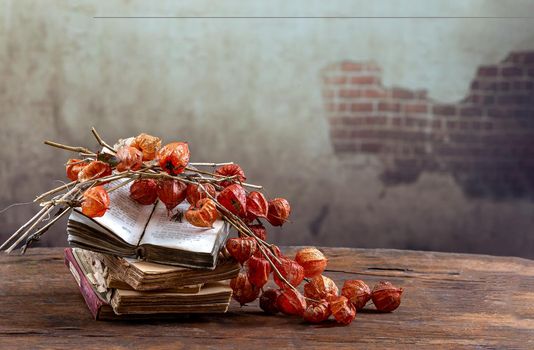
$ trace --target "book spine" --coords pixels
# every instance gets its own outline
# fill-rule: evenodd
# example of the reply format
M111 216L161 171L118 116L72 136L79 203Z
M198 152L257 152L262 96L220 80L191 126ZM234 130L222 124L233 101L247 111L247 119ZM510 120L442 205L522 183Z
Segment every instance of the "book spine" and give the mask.
M95 320L99 319L100 310L103 306L107 304L98 296L74 257L72 252L72 248L66 248L64 252L65 254L65 264L69 269L71 273L76 281L79 287L81 293L90 312Z

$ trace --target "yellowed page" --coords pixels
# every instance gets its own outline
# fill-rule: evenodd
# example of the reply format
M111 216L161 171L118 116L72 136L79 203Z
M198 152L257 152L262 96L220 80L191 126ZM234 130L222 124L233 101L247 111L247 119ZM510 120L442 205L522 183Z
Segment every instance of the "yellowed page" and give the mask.
M129 198L129 188L131 184L128 184L110 193L110 206L105 215L99 218L94 218L94 221L105 227L131 245L137 245L141 237L147 222L154 207L153 205L141 205ZM106 187L110 188L114 187L126 180L121 179L111 183Z
M211 253L218 239L219 232L224 229L224 223L221 219L214 223L213 228L204 228L196 227L190 224L184 219L180 222L170 220L165 206L160 202L156 207L139 245L148 244L187 251L203 253ZM186 202L178 206L178 210L185 212L189 206Z

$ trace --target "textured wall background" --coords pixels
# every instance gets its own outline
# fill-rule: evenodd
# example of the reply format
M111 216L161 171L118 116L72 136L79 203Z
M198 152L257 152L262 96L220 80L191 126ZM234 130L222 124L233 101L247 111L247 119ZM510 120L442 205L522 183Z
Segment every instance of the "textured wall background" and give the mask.
M263 183L271 196L284 195L293 203L292 223L269 234L274 241L284 244L311 244L444 250L534 256L534 202L527 197L493 198L467 196L449 172L424 172L414 181L393 186L383 183L384 163L372 153L351 153L349 162L334 153L323 95L323 68L344 60L356 62L374 61L382 70L381 77L383 86L427 91L427 98L444 103L456 103L466 96L479 65L500 63L512 51L534 50L534 20L528 19L183 19L149 20L92 18L99 15L234 16L514 16L534 13L534 4L529 1L403 1L400 7L398 1L227 1L223 2L197 1L110 1L94 4L88 1L0 1L0 135L0 207L27 200L64 180L63 163L69 154L42 146L42 139L53 139L64 143L95 145L88 129L94 124L108 141L144 132L160 135L165 140L189 140L194 161L236 161L242 165L252 182ZM0 214L1 237L7 236L37 209L23 205ZM47 234L44 245L62 245L66 243L63 224Z
M349 161L361 154L372 155L381 160L385 167L380 177L386 185L406 183L415 183L423 172L445 172L451 175L468 197L486 197L495 199L534 198L534 50L509 54L507 58L498 64L480 66L467 94L460 102L444 104L428 98L425 90L414 91L400 87L388 88L381 85L381 70L376 64L347 62L331 65L324 70L324 96L328 113L334 152Z

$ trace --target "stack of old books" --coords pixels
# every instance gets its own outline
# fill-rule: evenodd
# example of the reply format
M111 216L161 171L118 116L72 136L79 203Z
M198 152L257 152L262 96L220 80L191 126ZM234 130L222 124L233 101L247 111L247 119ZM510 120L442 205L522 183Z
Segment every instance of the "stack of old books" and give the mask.
M90 218L75 210L70 216L68 224L68 241L73 248L65 248L65 262L74 278L89 309L95 319L166 317L184 313L222 313L227 311L232 292L228 282L239 273L239 266L235 261L228 259L220 252L228 235L228 225L218 220L210 229L199 228L179 219L179 213L185 211L187 204L179 205L172 220L165 206L160 203L149 206L142 206L128 198L128 186L124 186L110 193L112 206L102 218Z

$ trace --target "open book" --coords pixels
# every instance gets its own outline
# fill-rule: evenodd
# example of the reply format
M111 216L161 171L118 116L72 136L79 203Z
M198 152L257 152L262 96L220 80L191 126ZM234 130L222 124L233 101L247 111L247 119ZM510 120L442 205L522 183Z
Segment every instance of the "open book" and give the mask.
M136 257L155 262L194 268L214 269L217 264L218 254L228 235L228 224L220 220L216 221L211 228L201 228L193 226L184 220L180 222L171 219L164 204L158 201L155 205L144 206L137 203L129 198L129 184L110 192L110 207L104 216L96 218L89 218L76 209L70 215L67 228L69 245L100 252L126 257ZM178 206L178 210L184 212L189 206L184 203ZM119 180L108 185L112 187L117 186L123 180Z

